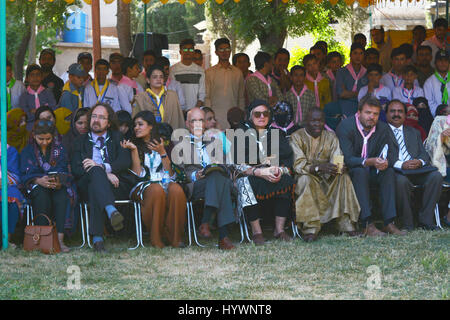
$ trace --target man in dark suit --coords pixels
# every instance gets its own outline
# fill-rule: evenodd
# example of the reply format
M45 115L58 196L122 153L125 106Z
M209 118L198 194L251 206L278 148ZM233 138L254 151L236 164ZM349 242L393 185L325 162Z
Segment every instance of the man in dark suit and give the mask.
M388 233L398 235L405 235L393 223L396 216L395 197L395 180L392 165L393 153L392 144L389 138L389 127L384 123L378 121L381 105L377 99L370 97L361 100L356 114L342 121L337 128L337 134L344 157L344 162L349 171L361 209L360 223L364 229L364 234L368 236L384 236ZM370 197L370 184L378 184L384 223L383 232L377 229L372 221L372 207Z
M82 199L88 199L90 210L90 225L89 232L93 237L94 249L99 252L105 251L103 237L105 211L114 230L117 231L123 228L123 217L115 207L114 203L116 199L127 199L131 185L123 180L131 164L131 159L129 150L122 148L120 144L122 137L121 133L117 130L116 117L112 108L108 104L98 103L88 112L88 121L90 125L90 131L86 134L79 136L74 142L74 150L71 162L72 173L75 177L80 195Z
M409 231L413 229L413 217L411 205L411 198L413 185L419 185L423 187L423 195L422 206L419 212L419 225L428 230L435 230L439 228L433 223L434 209L441 193L443 179L441 174L430 165L430 159L422 143L420 132L414 128L403 125L405 120L407 107L401 101L394 99L387 105L386 116L390 128L389 135L392 142L395 155L393 166L395 170L396 192L397 206L404 229Z

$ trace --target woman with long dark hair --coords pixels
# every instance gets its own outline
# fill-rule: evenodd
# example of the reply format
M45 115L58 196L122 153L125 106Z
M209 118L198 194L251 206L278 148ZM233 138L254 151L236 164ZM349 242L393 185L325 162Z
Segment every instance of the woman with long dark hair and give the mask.
M165 246L163 238L173 247L183 246L182 240L186 215L186 198L182 188L176 181L176 173L169 155L164 146L164 140L160 138L158 125L152 111L141 111L133 118L134 130L134 136L131 141L124 140L121 147L131 149L132 164L131 170L139 181L130 193L132 198L140 201L142 205L142 218L145 226L150 233L151 244L156 247L161 248Z

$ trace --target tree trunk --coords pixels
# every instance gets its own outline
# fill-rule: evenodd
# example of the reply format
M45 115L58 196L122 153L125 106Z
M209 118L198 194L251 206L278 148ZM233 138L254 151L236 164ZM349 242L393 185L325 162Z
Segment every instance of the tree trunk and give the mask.
M29 43L31 36L31 29L27 27L27 30L23 37L19 47L14 56L14 62L15 60L14 66L14 70L15 78L19 80L23 80L23 70L25 57Z
M262 52L263 51L267 52L271 54L274 54L278 49L283 47L284 42L287 35L287 30L283 30L283 31L277 34L275 33L266 34L262 34L258 35L258 39L260 42Z
M117 24L116 26L118 37L121 54L126 57L128 57L132 49L131 27L130 22L130 5L125 3L122 1L117 1Z
M30 27L30 36L28 50L28 64L32 64L36 63L36 14L34 11Z
M284 26L280 32L278 33L273 32L273 30L265 30L257 35L261 46L261 50L262 50L271 54L274 54L278 49L283 47L284 41L287 35L287 27ZM275 15L279 7L282 3L281 0L272 0L271 5L272 9Z

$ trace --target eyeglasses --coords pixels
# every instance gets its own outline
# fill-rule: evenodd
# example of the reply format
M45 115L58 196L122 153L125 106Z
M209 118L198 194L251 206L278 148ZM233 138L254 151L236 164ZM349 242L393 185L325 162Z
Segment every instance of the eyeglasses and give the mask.
M189 48L185 48L181 50L184 52L189 52L193 53L194 51L194 49L193 48L187 49Z
M196 122L202 122L203 124L204 120L205 119L191 119L193 120L188 121L192 124Z
M101 115L97 116L96 114L92 114L91 116L91 120L92 119L107 120L108 118L106 117Z
M231 48L220 48L222 49L217 49L218 52L230 52L231 50Z
M262 115L264 118L268 118L270 113L268 112L270 111L258 112L260 111L256 111L252 114L256 117L254 118L260 118Z

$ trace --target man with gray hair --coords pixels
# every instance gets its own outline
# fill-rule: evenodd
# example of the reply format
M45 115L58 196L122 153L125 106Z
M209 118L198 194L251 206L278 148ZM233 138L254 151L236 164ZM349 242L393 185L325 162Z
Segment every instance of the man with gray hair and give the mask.
M231 196L232 192L232 182L224 166L218 166L213 163L212 155L208 152L210 144L214 141L204 141L205 123L205 113L199 108L195 107L188 111L187 115L186 126L189 131L189 135L183 137L183 140L176 145L173 151L172 159L183 158L182 163L176 163L183 166L188 182L187 186L188 190L187 199L194 200L204 199L204 205L203 216L199 230L200 236L207 238L211 237L209 226L211 222L213 215L217 213L217 221L219 233L219 249L228 250L235 248L228 236L227 225L235 221L234 213ZM183 155L177 154L181 150Z

